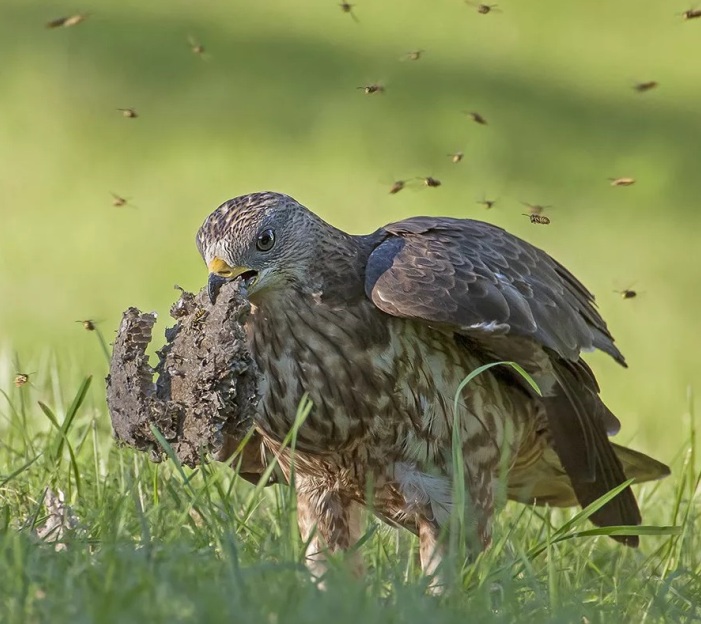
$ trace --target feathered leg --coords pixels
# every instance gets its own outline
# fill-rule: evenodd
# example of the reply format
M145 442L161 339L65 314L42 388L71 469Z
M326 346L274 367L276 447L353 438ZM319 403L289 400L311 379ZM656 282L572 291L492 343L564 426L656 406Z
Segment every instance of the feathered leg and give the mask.
M441 530L435 521L432 521L425 518L418 519L419 543L419 556L423 574L431 578L429 589L430 592L437 595L442 593L444 585L444 579L439 569L446 555L446 549L444 541L441 538Z
M440 477L426 474L407 463L401 463L395 469L395 475L400 490L404 498L408 517L413 518L412 524L418 529L420 562L424 574L433 577L429 588L433 594L442 593L445 580L440 568L447 554L447 544L450 540L451 516L454 512L452 487L448 476ZM477 472L477 478L471 478L472 472L465 470L465 492L464 533L462 537L466 542L467 557L471 559L488 546L491 540L492 519L494 511L494 488L495 482L491 469Z
M357 542L361 535L361 507L356 503L342 496L338 491L329 489L326 483L317 483L313 479L303 478L298 476L296 480L298 515L298 524L302 538L307 545L306 552L306 559L309 570L316 579L321 579L327 571L327 559L329 554L348 551ZM353 573L358 576L362 575L364 568L359 552L354 552L349 555L348 562Z

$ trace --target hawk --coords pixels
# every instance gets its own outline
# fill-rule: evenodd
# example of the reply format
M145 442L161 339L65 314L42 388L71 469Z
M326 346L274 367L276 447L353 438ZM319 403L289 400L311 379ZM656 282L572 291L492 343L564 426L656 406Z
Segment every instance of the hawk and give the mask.
M248 345L263 375L255 424L260 443L260 467L270 453L278 454L284 478L291 478L291 454L280 447L292 426L305 393L314 405L297 433L294 466L299 525L313 573L323 574L326 554L348 550L360 538L362 508L367 507L390 524L416 532L423 572L434 576L441 561L453 506L454 478L463 474L470 553L488 546L495 507L501 497L523 502L559 506L587 505L631 477L638 482L664 477L670 469L652 458L608 441L621 425L600 399L597 381L580 353L600 349L621 365L627 366L588 290L569 271L543 251L493 225L474 220L439 217L416 217L389 224L368 235L353 236L333 227L286 194L260 192L227 200L207 218L197 233L197 246L210 272L209 285L212 300L223 280L240 280L253 307L245 326ZM596 525L638 525L642 519L633 493L628 487L590 517ZM497 361L517 362L538 383L540 395L512 367L496 366L484 371L458 392L461 383L475 368ZM613 537L632 547L639 543L635 534ZM460 453L450 449L456 435Z

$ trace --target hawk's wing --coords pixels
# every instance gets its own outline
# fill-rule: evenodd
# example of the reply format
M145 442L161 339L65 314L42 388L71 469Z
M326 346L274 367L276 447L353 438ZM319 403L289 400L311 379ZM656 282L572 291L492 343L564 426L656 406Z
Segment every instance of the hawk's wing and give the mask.
M383 228L388 237L371 253L366 272L366 293L379 308L392 315L450 325L466 333L503 333L529 337L567 360L577 361L582 350L602 349L625 367L625 360L615 345L604 321L594 306L594 297L568 270L544 252L500 228L478 221L443 218L417 217L391 224Z
M618 422L598 397L598 387L592 373L580 357L581 350L602 349L625 367L625 361L594 304L594 297L570 272L544 252L497 227L478 221L443 218L417 217L391 224L378 232L380 242L370 254L366 269L365 292L378 308L391 315L425 321L475 339L479 345L503 358L518 361L524 357L548 355L550 373L555 385L549 396L543 399L556 452L569 476L581 504L585 506L626 479L622 468L607 438L606 428L617 430ZM641 520L633 493L628 489L591 518L598 524L637 524ZM637 543L637 538L630 536L622 540L632 544Z

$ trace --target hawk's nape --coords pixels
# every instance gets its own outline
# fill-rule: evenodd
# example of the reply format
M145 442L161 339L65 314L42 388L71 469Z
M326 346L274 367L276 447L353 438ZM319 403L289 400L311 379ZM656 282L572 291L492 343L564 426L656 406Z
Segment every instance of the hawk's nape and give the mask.
M489 544L496 489L501 475L504 457L508 457L508 495L515 500L555 505L587 504L631 477L641 482L667 475L667 467L640 453L611 444L607 436L618 432L619 422L601 401L595 375L581 358L582 351L599 349L626 365L590 293L570 272L542 251L495 226L472 220L420 217L392 223L367 236L351 236L326 223L288 196L266 191L226 201L206 219L197 236L198 248L215 279L243 279L254 310L246 322L250 346L264 379L255 423L269 450L280 455L284 474L289 479L291 456L279 447L293 424L299 402L306 393L315 405L298 433L295 466L300 524L312 568L319 572L325 551L347 550L358 538L360 506L369 505L383 519L418 532L423 570L435 573L443 547L442 537L453 507L453 400L461 381L477 367L498 360L516 361L535 378L544 395L538 397L522 379L505 368L491 368L465 387L458 401L458 431L475 548ZM635 525L641 522L633 492L628 488L591 517L599 525ZM615 538L636 546L636 535Z

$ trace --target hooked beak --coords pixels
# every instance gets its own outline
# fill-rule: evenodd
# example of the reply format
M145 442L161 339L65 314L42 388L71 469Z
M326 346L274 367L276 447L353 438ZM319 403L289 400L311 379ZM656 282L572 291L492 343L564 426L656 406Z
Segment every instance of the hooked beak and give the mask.
M231 267L226 262L219 258L214 258L208 265L210 273L208 279L208 294L211 304L215 303L219 291L222 285L237 278L242 277L247 281L256 278L257 272L246 267Z

